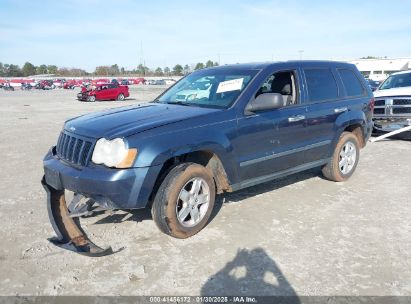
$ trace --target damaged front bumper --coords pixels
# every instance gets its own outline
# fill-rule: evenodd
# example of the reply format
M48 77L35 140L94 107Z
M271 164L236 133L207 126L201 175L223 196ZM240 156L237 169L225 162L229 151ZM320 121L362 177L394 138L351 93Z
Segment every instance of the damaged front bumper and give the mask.
M88 213L86 209L73 208L73 202L66 203L65 190L71 191L76 195L86 198L94 204L98 205L102 210L123 209L133 209L144 208L147 204L161 166L155 166L139 168L119 169L114 169L91 164L84 167L75 166L60 159L56 154L54 146L47 154L43 161L45 175L42 180L42 184L47 193L47 207L50 221L57 235L51 242L61 247L89 256L100 256L113 253L112 248L102 249L89 240L80 225L79 217Z
M157 176L162 166L121 169L108 168L101 165L90 164L84 167L76 166L60 159L56 154L54 146L47 154L43 161L45 177L46 183L57 190L64 189L81 194L96 201L100 205L110 209L136 209L146 207Z
M374 130L378 132L392 132L403 128L411 125L411 118L388 118L382 119L384 118L377 118L379 119L374 119Z
M81 227L78 217L72 217L67 207L64 190L57 190L47 184L44 176L41 182L47 194L47 207L49 219L55 232L58 237L49 239L50 242L62 248L70 250L86 256L97 257L109 255L113 253L112 247L109 247L104 249L94 244L87 236Z

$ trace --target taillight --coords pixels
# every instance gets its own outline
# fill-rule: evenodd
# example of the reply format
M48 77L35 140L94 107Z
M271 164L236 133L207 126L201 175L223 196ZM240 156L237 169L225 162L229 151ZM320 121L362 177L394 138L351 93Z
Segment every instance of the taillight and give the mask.
M375 102L374 98L371 98L370 103L369 101L369 106L372 113L374 110Z

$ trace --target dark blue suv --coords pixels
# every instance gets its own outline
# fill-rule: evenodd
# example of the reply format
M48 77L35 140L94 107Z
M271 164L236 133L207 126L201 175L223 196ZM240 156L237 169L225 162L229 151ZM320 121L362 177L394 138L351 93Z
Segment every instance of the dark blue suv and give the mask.
M91 212L96 207L107 209L130 209L150 207L154 220L161 231L177 238L187 238L200 231L207 223L213 208L216 194L234 191L315 167L321 167L325 177L334 181L344 181L352 175L358 163L360 150L364 147L372 131L373 95L368 85L354 65L345 63L321 61L290 61L277 63L243 64L215 67L194 72L179 81L152 102L85 115L67 121L57 143L45 156L43 185L48 193L48 208L51 221L61 243L70 243L76 251L94 255L106 253L90 241L78 225L78 217ZM75 192L72 201L67 205L64 190Z

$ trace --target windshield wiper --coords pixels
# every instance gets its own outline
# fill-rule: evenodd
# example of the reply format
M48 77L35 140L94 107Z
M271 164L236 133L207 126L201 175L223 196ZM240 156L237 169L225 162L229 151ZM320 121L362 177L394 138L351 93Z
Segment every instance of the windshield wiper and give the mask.
M175 101L171 102L166 102L166 104L175 104L185 106L195 106L194 104L190 103L188 103L180 101Z

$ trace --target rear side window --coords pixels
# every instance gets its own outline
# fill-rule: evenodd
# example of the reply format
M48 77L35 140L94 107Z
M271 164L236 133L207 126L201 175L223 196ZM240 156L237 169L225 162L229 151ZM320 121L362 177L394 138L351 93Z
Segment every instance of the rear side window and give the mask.
M338 69L340 76L346 91L348 97L349 96L360 96L364 94L364 89L360 81L353 71L349 69Z
M335 79L331 70L326 68L317 68L315 69L304 69L307 84L307 88L310 102L324 101L338 98L338 88Z

